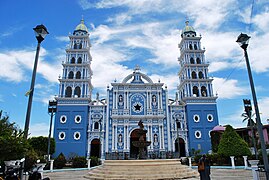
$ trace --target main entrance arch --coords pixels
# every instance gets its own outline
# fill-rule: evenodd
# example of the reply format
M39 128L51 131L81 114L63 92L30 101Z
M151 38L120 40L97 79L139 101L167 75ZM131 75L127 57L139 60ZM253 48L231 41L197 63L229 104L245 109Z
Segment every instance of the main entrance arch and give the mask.
M179 146L180 157L186 157L185 142L182 138L177 138L175 141L175 145L174 143L175 147L175 152L178 152L178 148Z
M139 152L139 148L134 146L132 142L137 141L139 141L139 137L138 133L139 129L135 129L135 131L134 129L130 135L130 158L134 158L137 159ZM145 141L146 139L146 134L143 135L144 139ZM147 154L147 147L145 147L145 151Z
M94 156L100 158L101 150L101 146L100 139L93 139L91 142L90 156Z

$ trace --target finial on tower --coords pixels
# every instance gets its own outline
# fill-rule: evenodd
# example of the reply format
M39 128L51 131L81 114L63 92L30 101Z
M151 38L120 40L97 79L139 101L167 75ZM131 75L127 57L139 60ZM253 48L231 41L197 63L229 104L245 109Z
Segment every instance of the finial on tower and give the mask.
M136 65L134 69L134 72L137 72L141 70L140 66L138 65Z

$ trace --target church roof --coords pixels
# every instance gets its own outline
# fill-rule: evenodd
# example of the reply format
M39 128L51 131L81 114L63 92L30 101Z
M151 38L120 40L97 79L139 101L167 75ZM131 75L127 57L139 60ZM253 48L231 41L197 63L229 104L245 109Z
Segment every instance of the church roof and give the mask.
M82 18L80 22L81 23L77 25L75 29L75 31L80 31L78 30L83 31L89 32L88 31L88 30L85 24L84 23L84 19Z

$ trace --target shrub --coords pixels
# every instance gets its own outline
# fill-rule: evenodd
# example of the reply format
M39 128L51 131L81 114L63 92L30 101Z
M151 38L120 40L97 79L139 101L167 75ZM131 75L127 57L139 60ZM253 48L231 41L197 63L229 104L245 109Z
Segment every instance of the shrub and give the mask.
M91 159L90 166L91 167L97 166L101 164L98 158L99 157L91 156L90 159Z
M62 169L65 165L66 163L66 159L64 155L62 154L64 153L60 153L58 157L55 159L54 163L54 167L57 169Z
M248 145L235 131L232 127L233 126L228 125L225 130L220 141L220 143L218 147L218 154L225 157L234 156L238 157L241 156L247 156L251 155L251 153L248 147Z
M75 168L82 168L86 167L86 165L87 161L86 161L85 157L81 156L77 156L73 158L72 163L72 167Z
M27 171L31 170L33 166L36 162L38 158L38 156L36 152L32 149L30 150L26 153L25 164L25 171Z

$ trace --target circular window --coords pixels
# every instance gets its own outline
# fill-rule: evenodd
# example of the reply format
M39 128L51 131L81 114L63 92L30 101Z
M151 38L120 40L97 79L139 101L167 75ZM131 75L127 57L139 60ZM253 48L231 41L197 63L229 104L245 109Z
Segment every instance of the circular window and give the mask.
M202 138L201 137L201 131L197 130L196 132L195 130L195 137L198 139Z
M81 123L81 117L82 116L79 115L75 116L75 123Z
M214 121L213 120L213 115L212 114L208 114L207 116L207 120L210 122Z
M199 122L200 120L200 119L199 115L195 114L193 117L194 122Z
M60 132L58 136L60 140L64 140L65 138L65 132Z
M80 136L80 132L75 132L74 134L74 138L75 140L79 140L81 135Z
M63 114L60 118L60 122L62 123L66 123L67 119L68 118L64 115Z
M209 137L210 139L211 137L211 131L212 131L211 129L208 133Z

